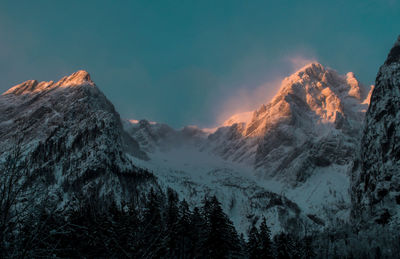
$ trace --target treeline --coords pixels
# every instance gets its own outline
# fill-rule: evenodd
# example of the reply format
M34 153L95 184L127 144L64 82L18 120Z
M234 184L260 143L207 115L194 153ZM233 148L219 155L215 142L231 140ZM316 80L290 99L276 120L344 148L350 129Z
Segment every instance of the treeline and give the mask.
M254 225L249 231L247 242L242 235L238 235L231 221L223 211L221 204L215 196L204 198L200 207L190 209L188 203L184 200L179 200L177 193L170 188L165 193L151 189L140 206L136 203L129 203L118 205L112 202L108 203L99 199L81 200L77 208L69 212L62 212L43 207L39 209L35 216L30 217L18 231L14 238L2 243L2 257L18 257L37 258L41 257L94 258L240 258L309 258L314 256L311 239L299 240L288 234L278 234L272 241L270 231L264 218L259 227Z
M190 208L186 200L180 200L176 192L169 188L164 192L154 184L157 190L152 189L143 195L136 193L132 201L115 203L116 198L102 197L98 191L84 194L78 191L68 193L68 204L62 203L54 194L50 195L49 188L44 179L33 179L26 163L20 161L20 149L16 149L0 165L0 258L46 258L50 257L61 258L159 258L268 258L307 257L312 254L312 250L306 250L312 246L288 234L279 234L272 241L267 223L264 218L258 228L255 224L249 231L247 240L237 232L228 216L224 213L221 204L215 196L205 197L199 207ZM136 179L137 175L132 173L132 178Z

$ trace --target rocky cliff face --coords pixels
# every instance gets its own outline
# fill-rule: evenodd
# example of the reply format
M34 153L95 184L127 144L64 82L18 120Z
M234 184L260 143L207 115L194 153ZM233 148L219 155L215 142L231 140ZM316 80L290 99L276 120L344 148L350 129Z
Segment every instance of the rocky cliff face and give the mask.
M360 158L354 169L354 174L352 187L353 213L353 218L357 220L361 219L381 224L391 224L395 225L399 223L400 189L400 36L390 52L385 62L379 70L376 80L376 85L371 97L371 103L366 115L366 120L361 143Z
M284 80L278 93L269 104L261 106L258 110L254 111L251 120L246 123L238 123L218 129L215 133L209 136L209 145L214 147L214 152L228 160L243 162L254 166L263 176L280 176L284 177L293 184L305 181L316 168L322 167L327 168L333 165L349 165L353 160L365 112L368 106L368 96L369 90L356 79L353 73L341 75L317 63L313 63L303 68Z
M120 181L121 175L136 174L140 171L130 160L130 156L147 159L146 153L141 150L137 142L133 139L123 130L119 115L112 105L96 86L86 71L79 71L56 82L38 82L34 80L27 81L10 89L0 97L0 159L4 160L11 151L19 147L22 151L20 160L25 160L33 178L43 181L61 199L65 198L67 193L81 192L85 194L96 186L99 195L108 196L117 196L123 194L122 185L127 185Z

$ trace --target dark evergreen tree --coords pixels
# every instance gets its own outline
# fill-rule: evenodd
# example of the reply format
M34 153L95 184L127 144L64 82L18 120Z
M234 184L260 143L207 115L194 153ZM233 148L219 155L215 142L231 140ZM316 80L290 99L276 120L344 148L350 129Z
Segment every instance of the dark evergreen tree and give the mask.
M294 250L291 237L288 234L284 233L280 233L274 237L275 249L275 257L278 259L283 259L292 258L292 254Z
M241 254L239 243L239 239L236 231L232 223L227 216L223 211L220 203L214 195L210 201L210 206L203 209L210 210L209 214L209 230L207 238L205 244L206 249L208 258L228 258L238 256Z
M144 216L141 224L143 224L142 237L139 244L140 250L140 257L145 257L149 258L156 257L160 257L166 254L165 247L163 243L164 227L164 223L162 217L162 203L163 197L155 192L152 187L148 195L146 204L144 210Z
M375 248L375 254L374 258L376 259L380 259L382 256L380 247L379 246Z
M121 254L125 257L134 257L135 254L138 248L137 246L139 229L140 223L139 224L138 214L135 209L134 204L122 204L120 208L114 205L106 214L111 214L110 216L112 219L113 230L112 237L114 239L115 247L119 248L118 254Z
M316 256L313 245L313 240L312 236L305 236L302 241L302 248L303 246L302 253L302 257L305 258L313 258Z
M192 228L191 232L190 233L192 237L193 246L192 246L189 254L193 257L204 257L201 255L205 255L206 247L205 249L205 244L207 239L208 233L208 226L205 219L200 211L199 207L195 207L191 216L190 220Z
M178 223L179 217L178 200L179 202L178 196L176 192L169 187L167 190L167 196L168 202L166 210L166 228L164 236L164 240L166 249L166 257L173 258L178 257L179 250L177 241L178 237Z
M253 259L258 258L262 258L260 252L261 254L261 245L260 234L255 224L254 223L250 229L248 236L247 249L247 253L249 257L249 258Z
M191 254L194 244L193 238L194 239L192 231L194 226L192 225L191 218L191 212L188 204L184 199L180 204L179 209L179 213L180 213L178 222L177 227L177 231L178 253L180 258L191 258L195 255Z
M265 217L264 216L260 225L259 237L260 241L260 254L261 258L273 258L273 254L271 238L271 234L270 230L267 225Z
M239 243L240 249L242 252L242 254L244 258L248 258L249 257L247 251L247 243L244 237L244 235L242 232L239 237Z

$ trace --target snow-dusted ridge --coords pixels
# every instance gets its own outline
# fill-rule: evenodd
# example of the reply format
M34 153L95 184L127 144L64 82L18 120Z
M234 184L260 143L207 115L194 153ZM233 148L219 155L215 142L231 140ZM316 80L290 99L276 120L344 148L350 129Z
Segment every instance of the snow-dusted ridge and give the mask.
M14 94L15 95L32 94L41 92L46 91L57 88L62 88L78 86L95 86L94 82L92 81L88 72L83 70L80 70L68 76L64 77L57 82L50 81L46 82L44 81L39 83L38 81L34 80L29 80L15 86L11 88L2 95Z

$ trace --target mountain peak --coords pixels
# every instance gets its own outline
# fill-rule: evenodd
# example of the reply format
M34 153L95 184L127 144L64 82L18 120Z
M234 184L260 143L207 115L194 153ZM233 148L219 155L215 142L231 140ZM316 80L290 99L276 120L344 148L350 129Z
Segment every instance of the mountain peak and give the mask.
M385 60L385 65L391 65L391 64L396 62L400 62L400 34L397 39L389 53L386 62Z
M296 92L301 89L307 93L305 94L312 94L314 95L320 92L331 93L340 96L340 98L352 97L358 100L364 100L367 96L369 91L357 78L353 72L349 72L344 75L338 74L335 70L325 67L316 61L305 66L284 80L281 88L283 93L291 92L294 88L299 89Z
M321 64L315 61L316 62L312 62L304 66L291 75L294 76L296 76L301 78L305 76L314 77L321 77L319 76L328 70Z
M264 134L267 128L283 121L299 125L313 121L317 124L326 122L333 123L337 129L341 127L342 118L357 121L362 118L365 111L365 104L369 103L368 95L368 91L363 84L360 83L352 72L342 75L339 74L334 70L327 68L316 62L314 62L305 66L293 74L282 81L280 89L273 99L267 105L263 105L257 110L246 125L245 134L255 136Z
M293 84L297 82L298 83L303 84L303 82L319 82L329 84L333 81L338 81L337 76L338 77L337 73L333 70L325 68L323 65L317 62L312 62L298 70L294 73L288 77L286 77L282 83L286 82L286 84Z
M394 46L399 46L400 44L400 34L397 39L397 41L396 41Z
M80 70L74 73L69 76L64 77L59 81L55 84L58 86L70 86L89 85L93 86L95 85L93 81L91 79L90 74L86 71L84 70Z
M325 70L324 66L318 62L314 61L306 65L299 69L296 73L303 72L321 72Z

